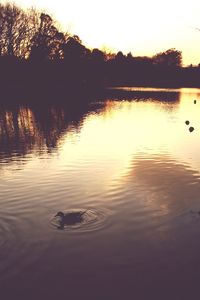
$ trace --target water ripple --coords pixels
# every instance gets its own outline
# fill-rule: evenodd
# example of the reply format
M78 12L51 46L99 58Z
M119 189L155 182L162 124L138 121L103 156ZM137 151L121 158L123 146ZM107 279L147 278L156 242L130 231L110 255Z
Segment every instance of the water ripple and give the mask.
M39 242L40 238L37 233L30 235L31 229L34 225L30 219L26 218L20 218L20 220L15 216L3 215L1 216L0 229L0 282L8 279L13 276L15 276L37 261L44 251L49 247L49 243L44 238ZM26 224L26 226L23 225Z
M112 213L107 209L97 209L99 210L93 209L88 209L84 215L82 221L77 223L73 225L65 225L61 230L68 231L89 232L94 231L101 230L109 225L109 215ZM52 228L57 229L61 229L59 220L56 218L54 218L50 220L50 224ZM67 212L67 213L71 212L75 212L82 211L81 209L74 209Z

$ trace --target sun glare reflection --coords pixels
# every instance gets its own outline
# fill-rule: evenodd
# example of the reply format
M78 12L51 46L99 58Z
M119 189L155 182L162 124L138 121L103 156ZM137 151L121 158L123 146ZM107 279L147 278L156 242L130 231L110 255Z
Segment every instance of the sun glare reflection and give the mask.
M149 154L162 153L171 153L177 160L186 161L191 164L191 153L195 157L195 153L199 147L193 147L197 142L196 132L191 136L185 123L186 117L192 116L191 121L197 121L198 112L197 107L193 103L194 95L198 99L199 95L193 94L188 96L184 91L177 102L171 102L147 101L130 102L126 101L121 102L108 100L104 109L97 115L92 114L85 118L83 124L78 140L75 144L69 143L69 137L66 133L66 142L63 141L61 156L63 161L75 160L83 156L88 159L93 158L93 165L102 164L102 160L114 160L113 169L110 173L111 177L124 172L124 168L127 168L132 158L140 152ZM199 155L196 155L197 160Z
M147 156L158 154L169 154L176 160L180 162L186 162L191 166L200 169L198 134L200 130L199 115L200 95L198 89L191 89L173 90L172 101L170 101L170 92L165 90L159 95L169 101L157 101L155 90L146 89L147 96L146 101L142 92L140 101L118 101L109 99L101 104L101 108L90 112L74 112L72 117L67 109L53 107L40 111L24 107L12 111L8 110L0 114L1 155L9 157L18 153L18 158L23 157L31 153L42 158L56 154L59 160L54 159L50 160L51 167L56 169L58 165L64 168L72 168L72 166L88 167L93 175L96 169L101 170L102 181L106 183L125 174L132 160L136 158L138 154L142 153ZM189 133L185 120L188 120L195 129L193 133ZM41 163L37 160L36 166ZM196 98L197 103L193 104Z

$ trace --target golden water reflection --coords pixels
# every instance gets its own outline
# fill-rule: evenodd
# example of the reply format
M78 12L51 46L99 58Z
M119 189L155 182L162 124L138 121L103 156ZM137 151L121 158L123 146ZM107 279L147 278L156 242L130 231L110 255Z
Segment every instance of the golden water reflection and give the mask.
M171 277L171 287L176 287L178 278L182 290L182 283L195 278L198 287L199 274L194 272L199 260L199 238L200 150L200 131L198 118L200 107L200 93L195 90L178 90L171 94L168 90L158 94L146 92L129 94L129 99L118 100L112 97L80 107L69 107L65 105L42 105L38 107L31 105L4 108L0 109L0 213L1 251L4 265L0 264L0 276L6 281L9 287L14 285L23 291L25 285L35 283L34 288L44 290L53 282L73 292L78 282L90 289L92 277L98 290L107 273L106 283L108 284L106 291L110 290L110 278L118 281L126 290L129 279L128 292L137 289L142 291L145 283L157 291L158 286L163 296L163 284L167 288ZM105 222L102 227L95 226L89 231L67 231L60 234L49 225L49 221L57 211L67 211L71 209L93 209L103 215ZM191 134L185 122L187 118L196 129ZM12 275L14 269L16 275L9 280L5 279ZM98 268L98 277L93 276ZM45 283L41 278L50 278ZM72 280L66 284L66 278ZM197 104L193 103L195 97Z
M28 154L35 155L51 155L52 152L57 152L63 164L67 166L69 162L76 164L81 159L87 161L92 159L93 169L103 166L110 170L111 177L115 177L124 172L131 162L133 156L142 151L147 154L170 153L176 160L186 162L200 171L200 149L198 136L200 132L199 112L200 108L200 94L198 89L181 89L172 91L166 90L159 92L154 98L155 90L149 94L149 90L136 91L136 95L142 91L142 97L137 99L137 101L117 101L111 99L78 108L65 106L43 106L39 107L29 106L21 106L10 109L2 109L0 112L0 153L1 157L15 162L15 157L19 158L24 157ZM191 134L185 124L187 118L195 128L195 131ZM192 103L197 98L197 104ZM58 162L55 161L55 168ZM172 95L171 102L169 96ZM135 99L135 93L132 97Z
M141 154L133 158L133 159L126 174L124 174L123 181L123 185L125 190L126 196L134 194L135 185L140 192L140 198L143 199L143 205L147 205L147 206L157 210L158 215L168 214L173 215L181 215L182 212L194 212L198 213L200 210L199 200L200 190L200 175L199 171L193 169L187 164L178 162L168 155L153 155L149 157L143 157Z
M57 144L64 134L69 133L72 131L76 133L79 132L79 127L81 127L82 118L87 111L87 107L80 110L73 107L45 106L38 107L32 106L16 106L8 109L4 108L0 110L0 155L9 159L16 155L17 156L22 156L33 152L37 154L45 151L49 152L58 146Z

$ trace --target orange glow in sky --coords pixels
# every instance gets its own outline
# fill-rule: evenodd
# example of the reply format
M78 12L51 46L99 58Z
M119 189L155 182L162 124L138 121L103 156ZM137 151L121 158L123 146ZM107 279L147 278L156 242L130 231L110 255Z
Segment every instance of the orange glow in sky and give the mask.
M71 1L61 0L54 1L42 0L15 0L16 3L24 7L28 7L32 6L44 9L47 12L54 15L57 20L62 24L64 30L67 30L74 34L78 35L87 47L96 48L106 48L116 52L120 50L126 53L131 52L135 56L141 56L145 55L150 56L170 48L175 48L183 52L183 61L185 65L200 63L200 32L195 28L200 28L200 20L199 16L200 6L200 0L183 1L175 0L162 1L158 0L122 0L124 1L108 0L95 1L93 0L75 0Z

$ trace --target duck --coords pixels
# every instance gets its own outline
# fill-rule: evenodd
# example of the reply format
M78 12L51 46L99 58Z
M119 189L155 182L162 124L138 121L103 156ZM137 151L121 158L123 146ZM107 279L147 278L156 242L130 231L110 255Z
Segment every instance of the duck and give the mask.
M70 225L74 225L78 223L81 223L83 220L83 215L87 212L85 211L82 212L80 211L66 213L62 213L64 212L60 211L53 217L59 217L60 224L61 226Z
M194 131L194 127L190 126L192 127L189 127L189 131L192 132Z

